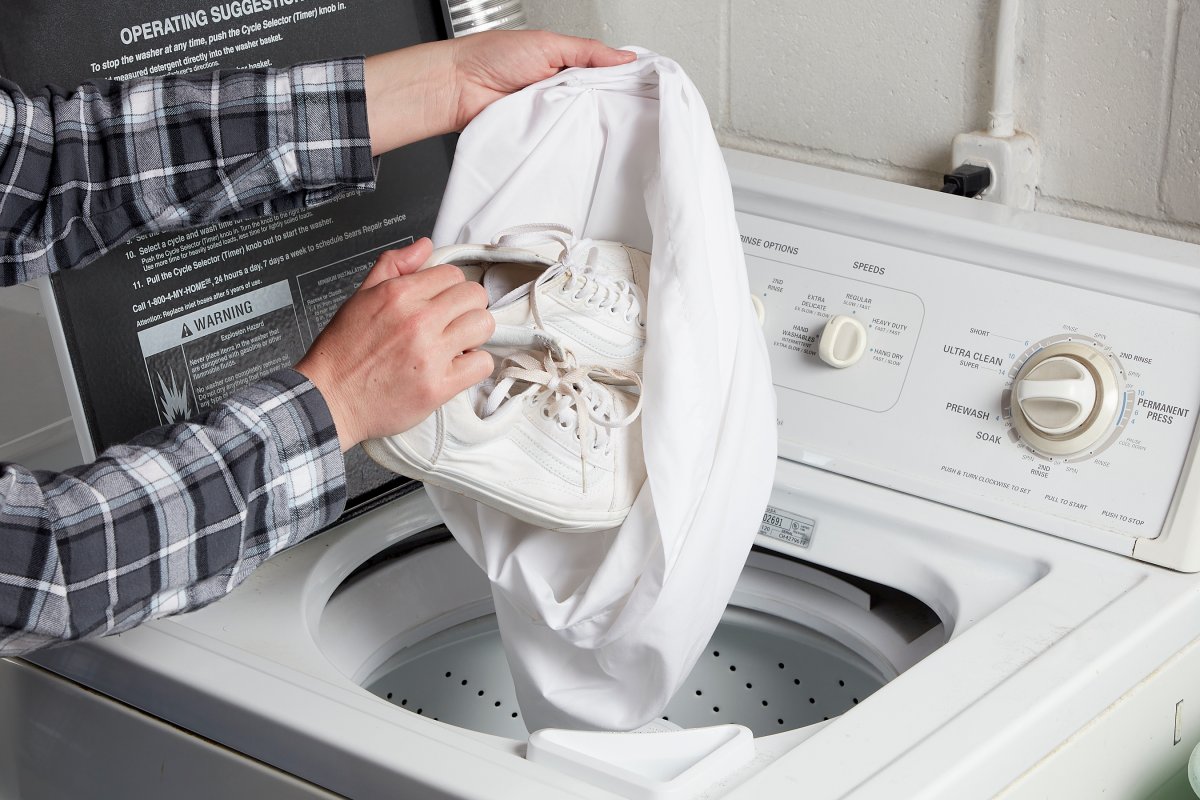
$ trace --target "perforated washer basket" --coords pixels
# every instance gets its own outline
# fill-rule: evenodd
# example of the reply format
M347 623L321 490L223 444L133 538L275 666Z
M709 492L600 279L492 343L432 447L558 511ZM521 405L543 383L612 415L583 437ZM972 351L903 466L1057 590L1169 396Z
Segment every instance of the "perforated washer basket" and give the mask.
M744 724L759 736L802 727L843 713L945 641L942 623L926 605L895 590L828 573L774 554L753 553L721 622L692 672L662 715L673 725L693 727L730 722ZM410 712L480 732L517 739L527 736L497 626L488 583L479 570L443 530L426 532L377 555L349 576L323 609L319 627L321 649L343 673L375 695Z
M680 691L673 698L662 716L684 728L726 723L742 723L759 736L804 726L839 715L886 683L884 677L864 659L836 641L795 624L753 611L732 607L726 611L707 648ZM528 734L516 704L513 686L494 614L456 626L407 649L372 678L365 687L374 694L412 711L450 724L490 734L521 739Z

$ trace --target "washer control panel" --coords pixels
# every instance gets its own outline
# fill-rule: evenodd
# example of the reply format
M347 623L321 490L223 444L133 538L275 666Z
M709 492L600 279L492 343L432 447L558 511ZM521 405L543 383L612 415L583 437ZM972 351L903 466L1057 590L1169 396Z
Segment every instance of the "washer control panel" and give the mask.
M1069 522L1133 537L1155 537L1166 520L1193 433L1195 412L1200 398L1200 316L1072 286L741 213L739 220L752 290L764 307L764 330L778 393L781 454L974 510L1038 527L1038 519Z
M775 356L786 350L796 356L786 361L801 365L803 391L841 403L877 412L887 411L899 400L925 311L920 297L908 291L807 266L792 265L788 270L771 270L765 285L756 286L757 270L749 266L752 290L760 297L766 310L765 328ZM747 246L748 265L755 258ZM743 234L743 242L755 240Z

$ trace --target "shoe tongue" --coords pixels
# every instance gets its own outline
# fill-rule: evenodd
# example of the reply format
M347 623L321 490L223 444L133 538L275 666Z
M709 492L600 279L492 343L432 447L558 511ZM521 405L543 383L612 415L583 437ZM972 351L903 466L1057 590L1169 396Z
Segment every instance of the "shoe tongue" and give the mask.
M474 391L471 396L472 404L478 416L485 419L498 414L504 415L508 410L515 408L514 401L526 395L540 391L539 385L516 380L491 381L473 387Z

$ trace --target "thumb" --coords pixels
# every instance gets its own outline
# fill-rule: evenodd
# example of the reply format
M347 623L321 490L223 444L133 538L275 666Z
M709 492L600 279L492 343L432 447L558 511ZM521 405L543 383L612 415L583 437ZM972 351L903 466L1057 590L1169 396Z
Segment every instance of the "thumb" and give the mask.
M367 289L385 281L415 272L422 266L432 253L433 248L430 239L423 237L407 247L396 250L388 250L381 254L361 285L360 290Z

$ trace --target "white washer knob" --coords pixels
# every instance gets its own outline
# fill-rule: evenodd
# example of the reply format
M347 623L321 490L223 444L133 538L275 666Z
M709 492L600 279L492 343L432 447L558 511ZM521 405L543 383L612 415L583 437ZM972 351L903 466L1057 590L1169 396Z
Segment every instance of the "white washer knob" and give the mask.
M865 328L859 320L849 315L836 315L828 321L821 335L818 350L819 358L827 364L836 368L845 368L857 363L866 350L867 336Z
M1037 365L1016 384L1016 400L1028 424L1045 435L1061 435L1076 430L1088 420L1096 406L1098 393L1096 382L1090 371L1078 360L1063 355L1046 359Z

